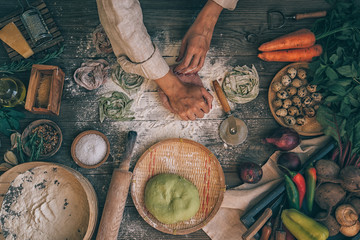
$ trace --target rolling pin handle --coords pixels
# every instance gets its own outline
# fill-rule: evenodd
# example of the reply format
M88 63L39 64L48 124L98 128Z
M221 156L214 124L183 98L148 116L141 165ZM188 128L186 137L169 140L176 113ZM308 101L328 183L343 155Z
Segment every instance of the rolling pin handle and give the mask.
M217 80L213 80L212 84L213 82L214 89L223 108L225 112L229 114L231 110L229 104L223 91Z
M242 239L245 240L251 240L254 235L260 230L272 215L272 209L270 208L266 208L264 212L255 222L242 236Z

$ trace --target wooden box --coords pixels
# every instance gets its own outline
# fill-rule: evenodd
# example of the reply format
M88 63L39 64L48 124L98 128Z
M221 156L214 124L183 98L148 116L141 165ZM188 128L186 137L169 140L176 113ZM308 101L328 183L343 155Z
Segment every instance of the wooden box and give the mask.
M27 94L25 105L25 109L33 113L42 114L48 114L59 115L62 94L65 74L60 68L56 66L46 65L42 65L34 64L32 67L28 89Z

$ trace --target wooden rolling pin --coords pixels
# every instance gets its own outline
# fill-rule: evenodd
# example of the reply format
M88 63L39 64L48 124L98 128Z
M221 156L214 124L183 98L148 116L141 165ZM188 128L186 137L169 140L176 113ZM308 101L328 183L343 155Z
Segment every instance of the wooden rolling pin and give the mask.
M113 240L117 239L118 234L128 193L131 180L132 174L129 170L131 157L135 143L137 135L136 131L131 131L128 133L123 160L118 168L113 171L112 177L105 203L96 239L99 240Z

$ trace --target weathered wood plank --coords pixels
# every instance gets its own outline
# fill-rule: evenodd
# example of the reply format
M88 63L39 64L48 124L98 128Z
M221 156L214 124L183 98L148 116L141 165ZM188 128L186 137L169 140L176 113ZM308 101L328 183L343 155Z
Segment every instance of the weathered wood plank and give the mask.
M97 108L97 99L101 94L119 89L109 83L94 91L88 91L76 85L72 76L75 70L87 59L104 58L112 64L116 62L114 55L105 55L97 54L92 41L92 33L99 23L96 1L44 0L50 13L64 38L65 51L60 58L46 63L59 66L66 74L60 116L36 115L26 112L26 117L20 123L22 131L30 122L40 118L50 119L58 123L63 132L63 144L58 153L46 161L56 162L73 168L85 176L93 185L99 200L99 214L101 214L113 169L119 165L123 154L126 133L130 130L137 130L139 135L131 165L132 171L138 158L154 143L168 138L179 137L191 139L205 145L218 159L224 170L226 183L230 185L237 184L237 167L241 161L254 161L262 164L274 150L269 146L262 144L260 140L271 130L278 126L271 114L267 102L267 90L273 76L288 63L269 63L257 59L257 47L262 43L281 35L305 27L310 28L315 19L302 20L297 22L289 22L283 29L267 30L266 12L271 9L280 10L289 15L296 13L323 10L329 7L324 0L294 0L286 1L274 0L270 1L264 0L255 1L245 0L239 1L237 8L233 11L224 10L217 22L204 68L199 74L202 78L205 87L213 93L210 84L211 80L220 78L226 69L239 65L255 65L260 77L260 93L256 100L246 104L231 104L235 116L244 119L249 129L249 135L245 143L235 147L225 147L218 134L218 126L225 116L216 98L214 100L214 108L204 119L191 122L183 122L168 113L159 103L154 83L150 82L141 90L141 94L132 96L135 100L133 108L135 115L135 121L118 122L107 119L100 124ZM178 54L182 38L207 0L162 1L140 0L145 24L151 37L169 64L173 64ZM106 163L97 169L84 169L77 166L71 157L70 150L73 139L81 132L90 129L100 130L108 136L111 146L111 155ZM210 239L202 230L186 236L176 236L164 234L150 227L137 212L129 194L118 239ZM16 1L3 1L0 5L0 16L4 16L18 8ZM0 157L10 148L9 138L0 134ZM10 61L4 48L0 46L0 65ZM27 84L31 72L15 74ZM248 42L247 37L250 33L255 35L255 42Z

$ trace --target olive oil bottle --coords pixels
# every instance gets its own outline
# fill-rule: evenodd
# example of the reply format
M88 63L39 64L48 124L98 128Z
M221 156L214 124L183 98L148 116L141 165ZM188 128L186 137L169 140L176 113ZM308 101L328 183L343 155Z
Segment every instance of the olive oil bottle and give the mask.
M10 77L6 76L8 77L1 77L0 80L0 107L13 107L19 104L23 104L23 102L25 98L26 93L26 89L22 81L14 77Z

